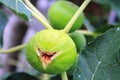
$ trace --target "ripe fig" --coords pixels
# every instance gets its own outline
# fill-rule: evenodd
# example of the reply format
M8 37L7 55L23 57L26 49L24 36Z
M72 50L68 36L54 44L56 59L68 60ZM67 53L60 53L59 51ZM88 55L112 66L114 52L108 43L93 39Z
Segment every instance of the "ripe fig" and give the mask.
M48 19L53 28L56 29L60 30L65 28L65 27L68 23L72 17L78 9L79 7L71 2L67 1L55 1L57 2L53 3L51 7L49 8L48 13ZM76 21L73 25L69 32L72 32L78 29L82 26L83 22L83 17L84 19L83 14L83 12L78 18Z
M41 72L48 74L56 74L61 73L69 69L75 61L77 57L77 53L75 45L72 39L65 33L61 31L52 29L45 29L47 30L43 30L36 33L29 41L26 48L26 56L29 63L36 69Z
M70 36L74 42L76 46L78 54L81 50L83 50L86 45L86 40L83 34L82 34L78 31L76 31L72 33L69 33Z

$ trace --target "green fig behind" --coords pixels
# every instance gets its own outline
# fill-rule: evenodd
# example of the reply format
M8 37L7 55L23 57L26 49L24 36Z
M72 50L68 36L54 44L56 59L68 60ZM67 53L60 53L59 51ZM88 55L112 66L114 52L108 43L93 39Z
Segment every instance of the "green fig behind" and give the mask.
M72 39L74 42L76 46L77 50L78 53L85 48L86 44L86 40L83 34L82 35L79 31L75 31L75 32L69 34Z
M69 1L56 1L56 2L52 4L53 5L49 8L48 13L48 19L53 28L56 29L60 30L65 28L65 27L71 19L75 13L78 9L79 7L78 6L74 4ZM83 22L83 17L84 19L83 14L84 13L82 13L75 22L69 32L72 32L78 29L82 26Z
M36 69L41 72L49 74L56 74L61 73L69 69L72 65L76 59L77 57L77 53L75 45L73 41L67 34L63 32L58 30L48 29L47 30L43 30L35 34L30 40L27 45L26 50L26 56L29 63Z

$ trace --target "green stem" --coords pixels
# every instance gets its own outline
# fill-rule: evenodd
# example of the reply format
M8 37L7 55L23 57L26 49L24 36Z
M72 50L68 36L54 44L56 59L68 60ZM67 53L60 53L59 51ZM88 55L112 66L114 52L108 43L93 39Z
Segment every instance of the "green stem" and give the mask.
M78 30L79 32L85 35L92 36L95 38L99 33L92 32L87 30Z
M33 11L43 19L47 22L49 21L43 16L41 12L40 12L31 4L29 0L25 0L26 5L30 7L29 8Z
M64 72L60 74L62 75L61 76L62 80L68 80L67 74L68 73Z
M23 49L26 45L27 44L23 44L18 46L5 50L4 49L0 49L0 53L2 54L6 54L10 53Z
M48 74L43 74L43 78L45 79L42 80L49 80L49 78Z
M50 80L49 77L49 75L47 74L43 74L39 76L39 80Z
M53 29L46 18L41 14L43 13L41 13L31 4L30 0L24 0L24 1L27 6L26 6L31 12L33 17L37 19L45 28L49 29Z
M74 23L77 19L79 16L83 11L91 0L85 0L78 10L77 11L73 16L72 18L66 26L63 31L67 33L69 32Z

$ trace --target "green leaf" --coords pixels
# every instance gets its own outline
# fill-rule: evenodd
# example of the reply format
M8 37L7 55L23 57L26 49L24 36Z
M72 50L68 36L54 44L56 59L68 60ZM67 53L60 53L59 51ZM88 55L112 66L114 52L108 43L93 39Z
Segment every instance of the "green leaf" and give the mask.
M109 24L104 24L106 25L103 25L99 27L94 31L98 33L103 33L112 28L119 27L120 27L120 24L113 25Z
M23 72L19 72L21 73L15 73L9 76L9 78L8 76L6 80L40 80L35 77Z
M114 9L120 18L120 10L119 12L120 8L120 0L93 0L96 2L103 4L110 4L113 9L113 11Z
M3 38L3 33L5 26L8 21L8 19L4 12L0 9L0 48L2 46Z
M8 7L18 16L25 20L30 20L31 18L31 13L25 6L22 0L0 0L0 2L4 4L4 5Z
M120 51L119 53L120 47L120 28L115 28L113 29L112 29L108 31L102 35L98 37L86 47L86 49L80 54L79 59L78 66L79 66L75 71L74 76L74 80L120 80Z

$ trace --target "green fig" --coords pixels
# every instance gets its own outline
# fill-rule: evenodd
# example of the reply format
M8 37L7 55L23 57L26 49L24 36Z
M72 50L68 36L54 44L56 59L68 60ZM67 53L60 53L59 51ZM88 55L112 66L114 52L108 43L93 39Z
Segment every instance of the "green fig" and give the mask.
M65 33L61 31L52 29L46 29L41 31L40 31L35 34L29 41L26 47L26 56L29 63L36 69L41 72L48 74L56 74L61 73L69 69L75 61L77 58L77 53L75 45L72 39Z
M57 2L53 3L51 7L49 8L48 13L48 19L53 28L56 29L60 30L65 28L65 27L73 16L78 9L79 7L71 2L67 1L55 1ZM84 17L83 14L84 13L82 13L75 22L69 32L72 32L78 29L82 26Z
M86 45L86 41L85 36L78 31L76 31L72 33L69 33L69 35L72 39L74 42L76 46L77 50L78 53L85 48Z
M74 72L78 65L78 62L79 56L78 56L74 63L72 65L67 71L68 76L69 75L73 75Z

